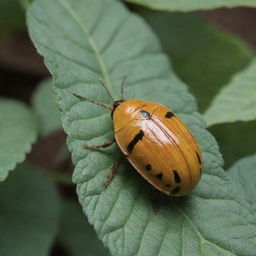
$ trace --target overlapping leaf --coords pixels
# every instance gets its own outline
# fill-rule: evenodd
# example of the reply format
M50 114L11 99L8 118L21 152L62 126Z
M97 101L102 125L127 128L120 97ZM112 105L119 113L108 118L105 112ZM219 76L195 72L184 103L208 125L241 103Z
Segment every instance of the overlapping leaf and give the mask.
M34 168L25 165L18 168L15 172L11 174L7 181L0 183L0 190L0 255L17 256L46 256L48 255L57 231L59 212L59 205L58 196L52 182L45 177Z
M38 87L33 97L33 105L34 109L39 121L40 133L44 136L45 136L59 129L61 129L60 117L60 113L53 98L52 88L53 86L51 81L43 81Z
M205 1L199 0L178 0L180 1L174 0L127 0L125 1L129 2L142 5L150 8L160 10L177 11L181 11L186 12L184 11L203 10L223 7L236 7L241 6L256 7L256 1L254 0L203 0Z
M213 101L211 105L207 110L204 115L206 121L208 126L220 123L226 123L238 121L247 121L256 119L256 60L254 60L248 68L238 74L236 74L229 84L222 88L220 92L216 96Z
M234 187L229 177L221 168L222 162L215 140L204 128L204 123L196 110L195 101L184 86L170 69L166 56L162 54L159 44L153 33L140 18L130 13L117 1L107 0L94 1L94 0L79 1L63 0L54 1L46 0L36 0L28 14L28 22L31 37L40 53L45 57L46 63L54 78L56 100L62 111L62 124L68 135L68 144L76 167L73 179L77 184L77 192L84 210L99 236L114 255L145 255L149 256L162 255L234 255L253 256L256 243L255 219L248 204ZM113 138L113 124L107 111L89 103L80 101L71 93L75 92L106 104L111 104L109 97L97 81L102 77L117 100L119 96L120 81L124 74L128 76L125 93L125 98L136 98L160 102L166 105L176 112L191 129L202 149L205 167L202 181L192 195L185 198L176 199L161 197L161 208L158 214L153 212L151 188L128 164L122 165L110 186L105 190L102 185L108 174L111 166L119 155L119 150L115 147L101 151L89 151L82 148L83 144L95 145Z
M246 67L254 57L254 54L247 44L234 35L222 31L195 13L181 13L159 12L142 9L140 12L159 37L164 51L169 56L172 61L174 70L181 79L188 85L190 90L196 98L198 102L200 112L204 112L209 105L213 98L218 92L220 88L228 83L232 75Z
M31 150L32 143L36 140L38 129L37 119L30 109L22 103L12 100L0 98L0 181L3 181L7 176L9 171L14 169L16 166L16 164L21 162L25 159L25 155Z

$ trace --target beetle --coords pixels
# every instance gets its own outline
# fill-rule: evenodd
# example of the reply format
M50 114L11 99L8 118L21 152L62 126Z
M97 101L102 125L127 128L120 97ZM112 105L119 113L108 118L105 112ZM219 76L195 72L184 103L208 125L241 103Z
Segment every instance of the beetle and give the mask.
M108 147L116 142L125 156L120 158L112 167L107 180L104 184L106 188L113 178L116 171L124 159L127 159L136 170L150 183L158 190L170 196L183 196L188 194L195 188L201 177L203 165L201 152L199 147L191 133L182 121L168 108L161 104L153 102L134 99L125 100L123 96L125 80L124 78L121 85L121 98L118 100L114 100L108 88L100 78L100 81L113 102L112 108L103 104L77 94L73 93L78 98L92 103L105 108L111 111L111 117L113 121L115 138L101 145L94 146L84 145L85 149L98 149Z

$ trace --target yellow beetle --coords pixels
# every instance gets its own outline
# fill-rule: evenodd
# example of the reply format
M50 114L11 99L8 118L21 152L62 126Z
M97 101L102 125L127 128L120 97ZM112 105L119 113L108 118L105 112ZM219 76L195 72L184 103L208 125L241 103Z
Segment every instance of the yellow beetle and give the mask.
M176 196L184 196L191 192L195 187L199 181L202 173L202 156L198 145L189 130L175 114L162 104L134 99L124 100L123 95L124 83L125 79L123 79L121 90L121 99L116 101L114 100L105 84L100 80L103 86L113 100L113 106L110 107L74 93L76 97L93 103L110 110L114 125L115 139L98 146L84 146L84 148L91 149L97 149L107 147L116 142L123 153L125 157L118 160L111 169L110 174L104 186L108 186L123 159L127 158L134 168L150 183L156 188L167 195Z

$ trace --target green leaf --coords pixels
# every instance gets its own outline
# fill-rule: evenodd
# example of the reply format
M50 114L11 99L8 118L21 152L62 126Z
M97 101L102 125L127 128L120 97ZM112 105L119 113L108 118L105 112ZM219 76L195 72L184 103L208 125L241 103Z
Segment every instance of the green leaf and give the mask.
M128 12L120 2L109 0L73 0L36 0L28 13L28 22L30 35L38 50L45 58L46 63L54 78L54 88L57 102L62 112L62 124L68 135L68 144L76 168L73 178L77 186L77 192L82 206L98 235L109 248L112 254L125 256L134 255L187 255L229 255L254 256L256 242L255 217L247 203L233 185L231 180L221 167L223 162L214 139L205 129L203 120L197 112L194 98L189 94L185 85L178 79L170 68L167 58L161 51L158 41L146 24L137 16ZM113 124L107 111L87 102L82 102L73 96L73 92L107 104L112 102L97 80L102 77L117 100L120 89L120 81L125 73L128 77L125 92L125 97L161 102L169 107L188 125L201 147L204 160L204 172L202 180L196 190L189 197L177 198L161 197L160 211L156 214L152 207L152 194L150 185L139 176L128 163L122 165L110 186L105 190L102 185L106 179L113 163L119 157L120 151L115 147L99 151L91 151L81 148L85 144L96 145L113 138Z
M34 143L36 139L38 131L38 127L37 120L34 115L28 107L22 103L12 100L0 98L0 164L0 181L2 181L8 176L8 172L16 167L17 163L24 161L26 153L28 153L31 149L32 143Z
M216 139L219 143L220 150L225 160L224 170L226 170L239 159L255 153L255 149L256 133L255 134L256 121L251 121L249 122L241 122L221 124L214 126L209 127L209 131L214 135ZM245 145L247 146L240 146Z
M42 82L38 87L34 94L32 99L33 107L37 116L39 120L40 126L40 132L42 136L46 136L55 131L62 128L61 126L60 117L60 113L57 107L53 97L52 88L53 86L51 81L47 80L47 81Z
M6 33L13 32L14 30L18 30L25 29L25 20L24 13L18 0L1 0L0 3L0 11L1 9L0 16L0 36L1 36Z
M59 233L58 236L58 240L63 247L67 249L71 256L96 256L94 255L106 256L110 254L107 251L103 246L98 239L94 230L91 225L87 222L86 217L82 214L81 209L77 203L67 200L63 201L62 210L62 214Z
M229 82L231 76L242 69L246 67L253 58L254 54L247 44L237 37L233 35L223 32L207 22L201 17L193 13L182 14L163 12L155 12L142 9L140 12L156 33L159 37L164 51L169 56L172 61L174 70L183 81L188 84L191 91L195 96L198 102L200 111L204 112L221 87Z
M256 113L255 109L256 105L256 60L254 60L247 69L235 75L228 85L222 88L220 92L216 95L211 105L207 110L204 115L206 121L208 126L221 123L226 123L240 121L247 121L256 119Z
M205 1L197 0L178 0L180 1L174 0L125 0L128 2L137 4L142 5L146 7L158 10L175 11L184 11L182 12L197 10L204 10L223 7L236 7L241 6L256 7L256 1L254 0L203 0Z
M25 10L27 10L33 1L34 0L19 0L20 4L22 5Z
M252 210L252 212L256 213L256 200L255 196L256 192L256 155L252 155L239 160L227 171L230 175L235 184L239 187L243 194L246 201L247 199L248 203L249 205L250 203Z
M57 193L53 184L51 181L33 167L22 165L15 172L11 174L7 181L0 183L0 203L1 207L0 214L0 255L17 256L46 256L48 255L57 231L59 215L59 201Z

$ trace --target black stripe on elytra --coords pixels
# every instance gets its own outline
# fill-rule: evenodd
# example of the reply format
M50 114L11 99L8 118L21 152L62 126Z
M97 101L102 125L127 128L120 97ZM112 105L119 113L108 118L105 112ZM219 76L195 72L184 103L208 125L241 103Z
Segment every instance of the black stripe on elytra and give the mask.
M197 158L200 165L202 164L201 158L198 152L196 152Z
M130 153L132 152L135 146L139 141L140 139L141 141L144 135L144 133L141 129L139 132L139 133L136 134L133 139L128 145L127 147L127 151Z
M172 112L168 111L165 115L166 118L170 118L174 116L174 114Z
M162 180L163 175L160 171L160 173L156 175L156 178L160 180Z
M174 190L173 188L172 194L176 194L180 191L180 187L178 185Z
M180 183L181 181L180 177L177 171L175 170L173 170L174 177L175 183Z

